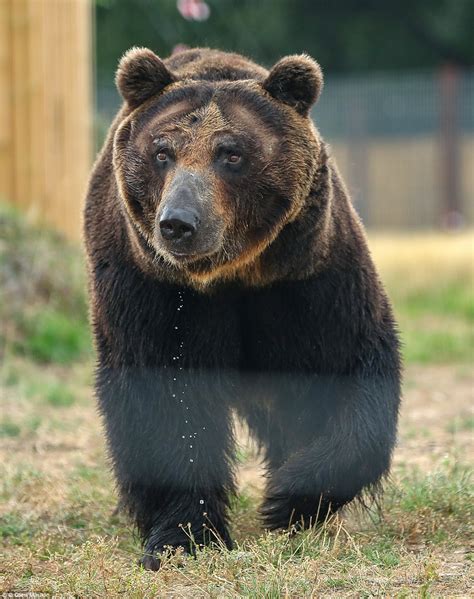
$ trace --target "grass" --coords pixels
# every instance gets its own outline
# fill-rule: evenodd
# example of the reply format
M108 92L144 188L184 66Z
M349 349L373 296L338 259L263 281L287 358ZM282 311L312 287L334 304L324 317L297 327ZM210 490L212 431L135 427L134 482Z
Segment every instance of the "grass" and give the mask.
M68 244L59 236L31 225L12 209L0 203L0 321L5 324L0 328L0 348L9 353L19 354L40 363L69 364L91 356L91 345L87 317L87 306L85 294L85 280L82 255L77 247Z
M453 419L446 427L447 431L454 434L460 431L474 431L474 416L467 414L463 414L465 415L460 415Z
M469 576L474 558L468 547L472 532L473 483L466 459L472 446L473 423L469 396L473 333L472 236L469 232L452 235L370 235L372 253L392 298L400 324L409 371L405 388L406 400L395 464L380 510L363 511L353 508L329 522L325 527L293 536L261 532L257 511L261 489L248 482L232 502L232 522L237 548L233 551L198 550L196 559L167 557L159 574L144 572L135 564L141 549L126 518L115 513L117 499L106 458L103 435L90 390L92 355L88 330L83 265L80 252L56 236L33 227L11 210L0 206L0 415L0 540L1 544L0 591L36 592L83 597L344 597L449 597L469 595ZM238 464L245 468L255 460L254 450L243 446L238 451Z
M67 364L71 363L87 353L90 346L90 338L88 333L87 324L84 319L78 320L72 318L69 314L53 308L34 312L25 319L18 318L23 334L15 345L15 351L24 355L28 355L34 360L45 363Z
M108 473L104 463L91 467L80 465L74 470L55 474L33 471L28 465L4 466L2 500L11 505L11 511L0 520L0 529L7 555L5 583L17 591L36 591L70 594L81 597L155 596L202 597L305 597L326 595L336 590L348 596L403 596L417 588L439 587L444 575L443 559L453 550L453 543L459 542L461 548L468 534L468 524L473 515L473 490L466 468L449 460L429 476L411 469L389 486L383 507L383 519L374 511L371 518L355 513L344 518L337 517L318 530L305 532L289 538L285 533L261 533L257 530L238 541L234 551L198 550L196 560L179 555L167 558L159 574L146 573L136 565L139 546L126 522L112 515L115 502ZM467 562L464 550L462 554L454 554L463 572L458 584L467 585ZM61 500L48 503L27 499L45 497L45 490L52 485ZM254 517L255 499L244 507L250 518ZM243 509L238 501L236 510Z
M0 422L0 437L15 437L19 435L21 431L21 429L17 424L12 422L8 417Z
M370 236L370 245L374 258L394 305L404 345L404 355L406 363L447 363L472 362L474 358L474 236L471 230L461 233L374 234Z

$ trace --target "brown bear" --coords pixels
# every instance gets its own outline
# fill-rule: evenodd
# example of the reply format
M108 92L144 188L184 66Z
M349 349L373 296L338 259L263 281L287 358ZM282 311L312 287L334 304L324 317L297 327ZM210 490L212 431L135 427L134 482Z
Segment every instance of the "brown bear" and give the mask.
M308 116L322 89L322 74L319 65L306 55L284 57L269 71L240 56L207 49L189 50L162 61L151 50L134 48L120 60L116 81L124 103L113 123L90 179L84 222L90 284L91 316L97 354L96 391L122 505L127 507L141 533L145 548L143 566L158 569L162 551L182 547L191 553L201 544L232 544L228 526L229 497L235 492L233 412L246 420L262 449L268 476L261 512L264 526L270 529L307 527L318 523L365 491L375 489L388 471L396 436L400 391L399 343L391 308L372 262L363 230L328 148Z

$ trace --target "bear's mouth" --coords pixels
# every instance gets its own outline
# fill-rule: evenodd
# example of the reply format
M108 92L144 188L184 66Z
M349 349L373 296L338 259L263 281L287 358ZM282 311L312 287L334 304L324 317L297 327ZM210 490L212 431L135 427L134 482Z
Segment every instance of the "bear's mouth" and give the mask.
M166 252L173 261L180 264L186 264L195 263L201 260L208 258L216 252L201 252L203 253L195 252L186 252L172 251L168 249Z
M200 254L172 251L168 250L167 252L173 259L178 261L181 262L187 262L194 261L202 257Z

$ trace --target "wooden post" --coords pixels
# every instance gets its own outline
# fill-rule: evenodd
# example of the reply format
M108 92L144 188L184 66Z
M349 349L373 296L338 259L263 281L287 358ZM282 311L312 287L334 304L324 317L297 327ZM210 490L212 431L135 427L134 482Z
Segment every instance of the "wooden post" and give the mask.
M442 67L440 74L440 126L441 166L440 171L442 178L442 198L443 204L442 208L441 221L443 225L449 228L458 228L462 223L462 216L460 194L460 183L461 179L460 166L460 147L458 114L459 110L458 101L460 82L459 68L449 64Z
M13 159L12 155L13 139L12 141L13 131L12 97L10 85L12 81L11 32L11 7L5 2L0 0L0 199L12 198L13 194Z
M82 205L92 154L91 31L92 18L90 0L0 0L0 199L14 204L29 214L34 220L44 222L75 239L80 238Z

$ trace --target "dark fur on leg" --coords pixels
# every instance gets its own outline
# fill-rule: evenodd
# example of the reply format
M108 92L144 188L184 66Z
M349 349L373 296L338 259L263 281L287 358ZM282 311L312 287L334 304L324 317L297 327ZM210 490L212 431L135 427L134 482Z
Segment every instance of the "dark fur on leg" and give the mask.
M388 471L395 441L400 391L398 342L388 304L376 307L377 286L367 287L360 274L329 271L313 281L285 284L253 293L246 340L248 365L249 395L241 411L265 451L269 480L262 511L267 528L286 528L291 523L324 521L326 517L381 481ZM360 296L365 297L365 305L360 305ZM364 309L365 322L358 314ZM298 351L284 349L297 347Z
M124 376L115 372L101 375L108 379L107 389L113 399L113 406L105 403L107 395L102 385L101 407L105 415L110 451L117 479L121 502L135 522L144 543L146 558L142 564L152 566L154 562L149 556L158 556L169 547L174 549L181 547L188 553L193 553L194 546L216 543L219 538L230 548L231 542L228 530L228 508L229 496L234 493L232 460L233 442L230 414L226 405L208 411L200 394L209 395L209 384L198 384L199 376L193 376L193 385L187 384L186 391L194 394L173 414L173 403L153 401L153 389L161 389L163 398L173 394L166 392L168 375L160 377L155 374L126 376L128 391L121 400Z
M193 544L209 544L220 538L226 546L231 546L227 523L229 497L234 491L233 462L234 445L231 414L231 400L234 384L233 364L238 357L235 347L234 322L227 303L175 287L146 281L124 265L121 269L110 269L102 275L102 303L109 306L95 329L99 362L96 379L96 387L100 410L104 418L110 455L115 471L121 503L133 518L144 542L146 557L143 563L146 567L157 567L159 559L150 559L169 547L193 551ZM202 332L196 323L195 313L209 322ZM144 310L140 305L155 296L154 310ZM209 342L220 347L220 352L208 351ZM121 289L121 294L112 294L116 286ZM126 314L127 325L123 324L122 315Z
M393 402L397 387L394 381L354 380L345 380L339 383L318 381L318 396L320 397L318 435L312 435L305 425L300 426L300 438L310 440L288 456L282 466L271 473L262 508L265 525L270 529L285 528L293 524L303 528L323 522L332 514L367 490L376 487L388 471L396 435ZM332 407L331 415L323 420L325 399ZM357 410L353 409L342 400L349 396L354 400ZM372 392L378 389L378 395Z

